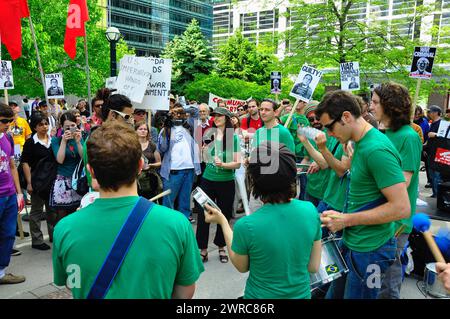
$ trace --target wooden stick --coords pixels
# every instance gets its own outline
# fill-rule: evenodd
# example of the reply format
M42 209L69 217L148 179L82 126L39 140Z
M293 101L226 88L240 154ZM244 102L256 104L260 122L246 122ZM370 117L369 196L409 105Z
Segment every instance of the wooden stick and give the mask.
M91 84L90 77L89 62L88 58L87 39L87 34L85 31L84 42L85 55L86 65L86 71L87 83L88 95L88 99L89 111L91 115L92 113L91 96Z
M45 85L44 71L42 65L38 48L36 38L34 27L31 17L31 13L29 16L29 18L30 28L36 52L37 59L39 71L41 76L42 86L43 86L45 99L47 102L48 103L47 91Z
M7 105L9 104L9 100L8 91L7 89L4 89L4 94L5 104Z
M441 262L444 263L446 262L440 250L435 241L431 232L429 231L427 231L422 233L434 257L437 262Z
M421 83L422 79L420 77L417 82L416 88L415 95L413 103L413 108L411 109L415 109L416 105L417 107L418 96L419 98L419 93L421 85Z
M395 233L394 237L397 238L403 231L406 227L406 224L402 224L397 230Z
M290 122L295 111L297 106L300 101L299 99L296 99L296 101L293 106L288 118L286 121L285 125L284 123L285 128L288 128L290 124Z
M161 193L150 199L148 200L150 201L154 201L160 198L170 194L171 193L171 189L169 189Z

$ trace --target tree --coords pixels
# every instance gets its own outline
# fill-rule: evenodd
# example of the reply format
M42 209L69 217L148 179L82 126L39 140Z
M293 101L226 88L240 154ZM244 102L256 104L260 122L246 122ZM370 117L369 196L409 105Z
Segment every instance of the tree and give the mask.
M421 20L434 9L423 5L416 6L412 11L409 3L395 9L404 14L405 18L389 22L379 18L387 14L389 2L385 0L375 0L368 3L364 0L346 0L338 1L328 0L313 2L298 0L291 0L293 6L289 15L293 28L285 34L285 39L291 48L292 55L284 60L284 71L293 74L299 73L299 67L305 63L311 64L320 69L328 69L321 81L331 85L340 85L339 76L339 63L355 61L360 62L361 76L361 82L380 82L388 80L395 80L411 88L415 87L416 80L408 77L414 46L426 45L433 46L438 44L434 41L426 44L419 41ZM449 55L443 50L438 50L438 56L434 63L442 63L448 60ZM438 83L434 80L422 82L424 90L429 90ZM438 67L433 67L433 75L439 76L446 71ZM367 19L366 12L369 4L371 13Z
M63 73L65 93L81 96L87 96L87 82L85 70L84 42L82 38L78 38L77 45L77 57L72 61L64 51L64 39L68 5L68 1L50 0L45 1L35 0L28 0L30 12L35 30L39 51L44 72L48 74L59 72ZM102 16L101 10L98 6L96 1L88 1L88 5L90 20L86 23L91 85L93 91L105 85L105 78L109 76L109 44L105 37L105 30L99 26ZM23 53L22 57L13 62L13 69L15 89L10 91L10 94L17 94L33 96L43 96L44 92L38 67L34 45L31 35L28 19L23 19L22 25ZM117 47L117 56L119 60L124 54L134 54L124 42L120 41ZM10 59L7 53L2 55L5 60ZM7 52L4 48L1 52Z
M193 80L196 74L209 74L214 66L212 59L212 51L207 41L201 31L198 21L193 19L182 36L177 36L170 42L166 46L161 56L164 58L172 59L172 91L176 93L182 94L186 85Z
M277 64L277 60L271 47L256 46L243 36L242 32L239 29L235 34L228 39L227 43L220 48L219 49L217 70L218 74L228 78L234 78L257 83L261 85L266 84L270 78L270 72L273 71Z

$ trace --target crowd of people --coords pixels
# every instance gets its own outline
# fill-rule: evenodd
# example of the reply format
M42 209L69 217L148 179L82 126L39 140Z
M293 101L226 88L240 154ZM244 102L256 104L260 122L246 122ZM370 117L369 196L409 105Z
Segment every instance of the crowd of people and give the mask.
M413 110L408 89L390 81L375 88L370 98L339 90L327 93L321 101L297 102L293 105L290 100L252 99L232 113L221 100L215 108L193 100L183 106L171 94L169 111L152 112L134 108L129 97L101 88L92 100L92 115L85 100L80 100L76 107L68 108L64 101L24 100L23 117L18 102L0 105L0 284L22 283L26 277L5 272L12 256L21 253L13 249L17 228L17 215L27 203L31 205L29 220L32 249L52 250L55 285L68 285L68 266L75 265L81 269L81 284L69 285L75 298L191 298L208 257L210 224L218 224L213 242L218 248L220 263L231 262L239 272L249 272L243 298L311 298L310 274L319 271L323 241L335 237L349 272L321 288L328 299L399 299L404 274L402 258L412 226L418 195L420 162L425 161L428 183L435 198L441 175L429 167L428 140L436 137L443 111L438 105L429 106L426 118L420 106ZM204 205L192 199L191 192L199 186L212 201ZM450 288L450 264L438 264L438 269L446 287ZM80 208L83 197L98 191L99 197L90 205ZM372 265L376 265L381 285L369 285ZM50 243L44 242L41 220L46 220ZM150 199L169 189L169 193L152 204L141 199ZM308 136L299 127L310 127L315 136ZM246 213L231 226L231 219L240 213Z

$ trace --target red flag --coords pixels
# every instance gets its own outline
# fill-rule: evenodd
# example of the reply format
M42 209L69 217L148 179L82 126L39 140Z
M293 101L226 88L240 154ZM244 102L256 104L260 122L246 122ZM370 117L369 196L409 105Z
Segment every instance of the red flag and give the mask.
M22 55L22 36L21 19L29 16L29 12L27 0L0 0L0 30L1 42L5 45L13 60L15 60Z
M76 55L76 38L81 37L86 35L85 28L85 22L89 20L88 10L86 0L70 0L67 19L64 45L64 49L71 59L74 59Z

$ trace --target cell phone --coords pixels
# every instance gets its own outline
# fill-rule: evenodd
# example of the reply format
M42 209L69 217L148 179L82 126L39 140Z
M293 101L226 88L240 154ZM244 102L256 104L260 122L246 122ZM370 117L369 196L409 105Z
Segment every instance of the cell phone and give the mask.
M197 187L193 190L192 195L193 197L196 202L205 210L206 210L205 204L207 204L212 207L217 209L217 210L221 211L220 209L212 199L210 199L208 195L199 187Z
M71 127L70 130L71 133L74 134L76 132L77 128L78 127Z

